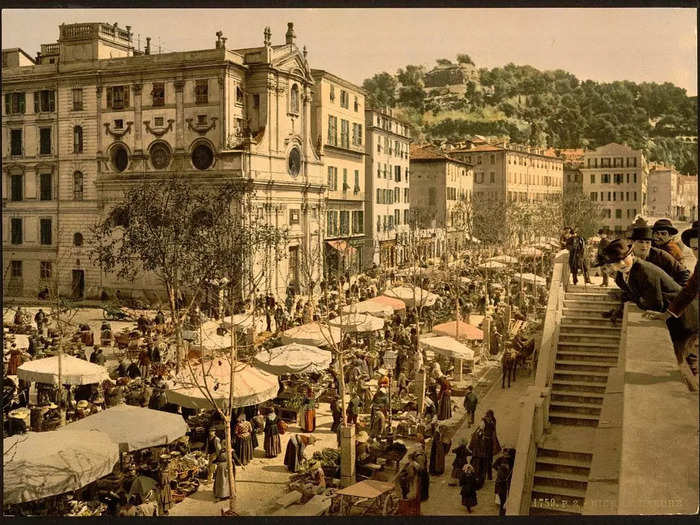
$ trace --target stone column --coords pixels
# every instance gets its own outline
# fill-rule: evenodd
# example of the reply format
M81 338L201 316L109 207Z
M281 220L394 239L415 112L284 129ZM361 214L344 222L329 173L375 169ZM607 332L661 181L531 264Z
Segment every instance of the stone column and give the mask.
M347 425L343 423L341 426L341 446L340 450L341 460L340 468L341 472L341 486L344 487L350 486L356 482L355 469L355 425Z
M97 156L100 156L102 153L102 143L104 131L103 133L102 129L102 112L101 108L102 100L102 95L103 89L101 85L96 86L96 97L97 101L96 106L96 114L97 136ZM97 167L99 173L101 164L98 161Z
M176 92L176 152L184 153L184 90L185 80L176 80L174 84Z
M427 380L427 372L424 368L416 372L416 377L414 383L414 392L417 398L417 405L418 414L423 414L425 407L426 386Z
M143 152L142 135L142 84L134 84L132 85L134 97L133 96L134 104L134 143L135 153L140 156Z

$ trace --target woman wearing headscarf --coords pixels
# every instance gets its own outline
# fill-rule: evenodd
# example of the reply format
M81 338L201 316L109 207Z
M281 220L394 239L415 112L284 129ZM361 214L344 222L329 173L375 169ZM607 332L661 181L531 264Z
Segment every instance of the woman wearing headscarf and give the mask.
M472 513L471 509L477 505L477 482L474 469L470 464L465 463L460 471L461 475L459 480L462 505L466 506L469 513Z
M469 448L468 450L466 439L462 438L459 443L459 444L453 451L455 455L452 465L453 469L452 470L451 477L456 480L459 480L461 478L464 465L468 464L468 457L470 454Z
M483 429L483 434L486 458L486 473L487 479L492 480L492 470L493 458L500 453L501 447L497 436L496 425L496 419L493 410L489 409L483 417L484 424Z
M253 457L252 434L252 425L246 419L245 414L239 414L237 421L238 421L234 429L235 441L234 449L238 460L242 465L247 465Z
M451 386L446 376L443 376L438 380L440 387L438 402L438 420L446 420L452 418L451 395Z
M430 457L430 474L437 475L442 475L445 470L445 456L451 447L451 442L446 427L440 426L434 431L432 439Z
M310 386L307 390L302 406L304 410L303 414L302 429L305 432L314 432L316 424L315 417L315 409L316 403L314 394Z
M216 468L213 489L213 493L216 500L227 499L231 497L229 481L229 474L226 456L225 449L222 449L216 459L215 464ZM233 466L235 477L235 462Z
M278 456L281 452L281 442L279 432L278 421L276 413L273 411L268 414L265 422L264 435L264 449L266 457L271 458Z

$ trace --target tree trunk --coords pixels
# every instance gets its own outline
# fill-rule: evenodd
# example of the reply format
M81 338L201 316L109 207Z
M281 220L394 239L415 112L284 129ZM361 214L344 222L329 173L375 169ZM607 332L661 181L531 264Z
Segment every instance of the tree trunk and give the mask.
M180 367L180 361L182 342L181 325L181 321L178 314L177 314L175 290L170 286L168 286L169 306L170 307L171 319L175 329L176 343L176 373L179 373Z
M232 448L231 423L232 415L232 407L227 408L229 414L224 416L225 434L225 449L227 452L227 464L229 483L229 490L230 494L229 503L229 510L231 513L235 512L236 495L235 490L235 480L233 467Z

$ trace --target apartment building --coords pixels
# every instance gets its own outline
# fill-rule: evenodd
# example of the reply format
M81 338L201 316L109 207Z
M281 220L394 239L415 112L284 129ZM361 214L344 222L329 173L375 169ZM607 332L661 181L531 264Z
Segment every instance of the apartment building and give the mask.
M618 143L611 143L584 153L584 165L581 169L583 176L583 191L591 200L600 203L604 214L601 226L616 232L623 232L637 215L647 216L647 193L649 169L643 152Z
M5 262L5 294L15 296L35 296L54 280L62 293L91 298L121 292L121 296L160 291L160 284L150 275L129 283L92 265L89 259L89 226L112 211L113 205L126 189L143 180L165 180L173 176L213 184L238 178L253 179L257 214L270 223L289 230L289 254L266 274L265 291L283 296L289 284L300 281L300 252L320 246L325 182L320 158L311 133L311 92L314 82L305 54L296 47L293 25L289 23L283 44L272 45L270 28L264 28L262 46L230 50L221 32L211 49L151 55L149 42L144 51L134 49L131 28L101 23L61 24L57 43L43 44L37 57L27 64L27 53L3 49L3 251ZM255 264L268 264L265 253Z
M365 229L368 241L364 264L368 267L376 264L386 268L392 268L402 263L400 246L397 246L397 236L406 232L409 226L410 198L409 173L410 145L410 133L407 125L393 115L393 110L365 109L365 122L367 155L365 159Z
M697 175L679 175L678 178L678 219L682 221L686 221L690 222L698 219L698 180Z
M649 163L648 188L648 212L651 217L666 217L672 219L678 219L680 212L680 197L679 178L680 174L672 167L665 166L657 163Z
M425 237L432 237L434 241L430 248L430 257L440 257L447 252L454 253L465 248L472 225L466 223L471 217L468 211L474 192L474 174L470 165L443 152L439 148L429 145L410 145L410 212L416 225L425 232Z
M315 141L326 175L326 201L324 241L324 267L327 272L336 272L343 269L348 269L353 272L361 270L366 247L365 221L365 93L363 89L337 76L322 70L310 70L315 83L312 90L312 111L311 134Z

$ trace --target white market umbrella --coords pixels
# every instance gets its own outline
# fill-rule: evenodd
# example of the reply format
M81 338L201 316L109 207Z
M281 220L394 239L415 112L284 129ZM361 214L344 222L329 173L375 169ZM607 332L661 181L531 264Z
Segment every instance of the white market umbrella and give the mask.
M341 339L341 332L339 328L331 326L325 326L317 322L313 322L291 328L282 333L281 339L284 344L297 343L315 346L325 346L339 343Z
M225 333L224 335L220 335L216 332L221 324L215 321L208 321L203 323L201 329L201 338L199 337L200 331L196 329L197 339L202 339L199 342L200 346L208 350L221 350L231 348L231 337L230 333ZM228 331L230 329L230 322L226 323Z
M518 255L525 257L540 257L544 254L542 251L534 247L524 247L517 250Z
M11 350L11 344L14 343L17 349L22 350L27 350L29 347L29 336L24 334L7 334L5 337L5 341L7 344L7 350Z
M484 263L483 263L478 266L478 268L482 269L491 270L502 270L506 268L506 265L500 262L494 261L488 261Z
M514 273L513 276L513 280L517 281L522 280L522 281L530 284L534 284L538 286L546 286L546 278L530 273Z
M293 343L286 345L277 347L267 350L263 350L257 353L254 357L255 366L263 370L276 375L306 373L319 373L328 368L332 359L332 353L314 346Z
M206 409L213 409L211 399L221 408L228 404L229 400L231 377L231 367L227 359L214 359L203 363L193 363L191 369L188 367L172 380L170 388L165 392L167 401L187 408ZM276 397L279 387L277 376L240 362L235 362L234 373L233 407L242 407L258 404Z
M384 325L384 320L367 314L357 313L352 313L345 315L339 316L333 319L329 320L329 325L339 328L345 332L371 332L382 329Z
M451 337L447 336L439 336L437 337L429 337L420 340L420 344L426 348L451 358L469 361L474 361L474 353L470 348Z
M516 264L518 263L518 259L514 257L506 255L501 255L490 258L486 261L493 261L504 264Z
M342 310L344 314L361 313L359 314L365 313L381 317L388 317L392 315L395 310L387 304L382 304L381 302L373 301L370 299L345 306Z
M408 307L418 306L416 305L430 306L434 305L439 296L421 288L416 286L398 286L400 287L395 287L383 293L385 296L403 301Z
M137 406L125 405L120 405L97 413L61 428L58 432L75 431L99 431L104 433L113 441L119 445L121 451L128 451L169 444L185 435L189 429L186 422L181 415Z
M61 358L61 384L82 385L100 383L110 377L105 367L65 354ZM58 383L59 355L26 362L18 368L17 374L20 379L29 382L38 382L57 385Z
M232 324L239 330L246 330L253 327L253 315L249 311L244 313L238 314L231 316L227 316L222 319L221 325L226 329L230 329ZM255 325L256 331L262 331L266 328L264 315L257 315L255 318Z
M3 497L5 505L27 502L80 489L92 482L111 473L115 465L119 460L119 446L106 434L98 431L70 430L66 429L61 431L31 432L12 436L3 440Z

